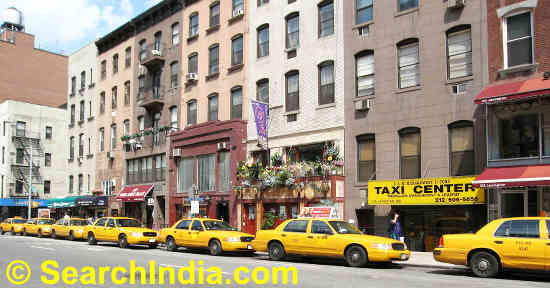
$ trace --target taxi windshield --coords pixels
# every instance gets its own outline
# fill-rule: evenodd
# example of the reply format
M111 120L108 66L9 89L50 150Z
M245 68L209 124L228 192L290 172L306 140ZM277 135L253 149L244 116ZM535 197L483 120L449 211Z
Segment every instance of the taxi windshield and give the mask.
M27 220L23 219L13 219L13 222L11 223L16 224L23 224L27 222Z
M203 221L204 227L205 225L206 230L213 230L232 231L236 231L237 229L232 227L228 224L226 222L220 221Z
M329 221L329 223L333 228L335 230L340 234L361 234L361 232L354 226L344 221Z
M138 221L134 219L116 219L117 225L119 227L141 227L141 223Z
M86 226L88 225L88 221L84 220L71 220L70 224L72 225L70 226Z
M54 224L54 220L52 219L39 219L37 222L38 225L49 225Z

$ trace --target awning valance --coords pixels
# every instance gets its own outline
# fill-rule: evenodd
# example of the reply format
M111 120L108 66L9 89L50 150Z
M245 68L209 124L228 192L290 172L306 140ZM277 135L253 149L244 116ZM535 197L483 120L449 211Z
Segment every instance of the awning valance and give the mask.
M84 196L76 201L77 206L106 206L107 204L107 196Z
M117 200L124 202L142 202L146 199L145 198L150 192L153 188L153 185L140 185L136 186L126 186L116 197Z
M508 187L540 186L550 186L550 165L532 165L530 166L524 166L502 167L488 168L472 182L475 187L489 188Z
M28 199L18 198L0 198L0 207L4 206L5 207L28 207ZM31 207L34 208L41 208L48 207L48 201L46 200L36 199L32 199L31 202Z
M48 199L48 208L66 208L75 207L76 205L76 201L81 198L83 197L79 196L70 196L72 197L58 198Z
M484 88L477 96L474 100L476 104L486 104L505 101L515 100L546 95L550 95L550 80L545 80L542 78L536 78L527 80L490 86Z

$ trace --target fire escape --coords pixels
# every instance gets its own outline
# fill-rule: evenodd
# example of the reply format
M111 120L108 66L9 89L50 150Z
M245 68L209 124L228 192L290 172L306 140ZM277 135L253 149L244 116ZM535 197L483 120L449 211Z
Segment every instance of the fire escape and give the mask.
M13 192L13 196L18 197L28 196L29 191L31 191L29 183L31 183L30 178L30 169L29 164L32 163L32 185L42 184L43 180L40 171L40 164L41 160L44 156L43 150L40 141L40 135L32 135L32 133L25 133L26 131L18 130L14 130L12 141L16 149L16 157L12 159L11 167L15 188ZM33 189L32 194L33 197L39 197L38 189ZM18 185L22 185L24 193L18 190Z

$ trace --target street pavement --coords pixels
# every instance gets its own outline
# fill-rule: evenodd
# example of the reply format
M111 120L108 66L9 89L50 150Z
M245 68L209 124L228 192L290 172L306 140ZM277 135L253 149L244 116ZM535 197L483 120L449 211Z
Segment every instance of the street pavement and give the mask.
M136 247L122 250L113 244L102 244L91 246L82 241L73 242L55 239L2 235L0 239L0 287L48 287L41 280L41 276L52 277L41 270L42 261L53 260L59 263L59 273L64 267L73 266L79 271L86 266L98 267L103 266L121 266L129 269L131 260L135 261L135 265L148 268L149 261L155 260L157 267L171 267L175 269L189 266L191 260L201 264L195 264L195 272L215 266L220 268L224 285L179 285L176 275L176 285L171 287L336 287L342 288L347 287L446 287L497 287L501 288L534 287L550 287L550 274L542 275L521 273L515 274L506 274L496 279L482 279L473 277L467 269L452 267L439 267L396 264L390 265L376 265L365 268L348 268L342 261L328 260L318 260L298 258L280 262L268 260L266 254L258 254L252 257L233 255L214 257L205 252L182 249L177 252L169 252L162 249L150 249L143 247ZM267 284L261 285L250 283L246 285L225 284L234 279L233 272L242 265L251 271L257 267L265 267L270 270L274 267L296 267L298 285ZM24 285L18 286L11 285L6 275L6 269L13 260L22 260L27 262L31 270L30 280ZM49 287L116 287L111 281L109 272L103 285L86 286L79 283L72 285L60 284ZM170 287L168 283L164 285L149 285L141 286L139 274L136 281L139 285L131 285L127 283L118 287ZM158 270L147 274L144 280L159 279ZM241 274L240 278L244 278L248 274ZM125 273L118 276L131 276Z

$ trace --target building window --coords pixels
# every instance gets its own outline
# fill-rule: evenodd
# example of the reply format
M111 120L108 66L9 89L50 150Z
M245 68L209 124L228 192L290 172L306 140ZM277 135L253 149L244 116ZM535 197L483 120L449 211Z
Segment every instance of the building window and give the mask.
M160 127L160 123L161 113L159 112L157 112L153 114L153 120L152 127L154 131ZM157 146L160 145L160 134L158 133L154 134L153 135L153 146Z
M88 183L87 188L87 190L90 194L91 190L91 177L89 173L87 176L88 180L87 178L88 182L86 183Z
M127 118L127 120L124 120L123 125L123 134L124 136L128 136L130 132L130 122Z
M82 100L80 102L80 110L79 117L80 115L79 120L80 122L84 122L85 114L85 102L86 101Z
M196 13L191 14L189 22L189 37L194 37L192 36L198 35L199 23L199 14L195 12Z
M77 80L75 76L74 75L71 79L71 96L74 96L76 93L76 82Z
M162 33L163 32L159 31L154 34L154 45L153 50L161 51L162 49Z
M90 136L88 139L88 156L93 155L92 147L91 138Z
M113 74L119 73L118 72L118 58L119 58L118 54L114 54L116 55L113 55L113 60L112 60L113 62L112 64L113 68L112 66Z
M145 77L146 76L142 75L138 77L138 99L143 99L145 91Z
M269 55L269 25L267 24L263 24L265 25L260 26L257 31L257 57L259 58L264 57Z
M233 38L232 43L232 57L231 62L232 66L239 65L243 64L243 39L242 34L238 36Z
M259 7L269 3L269 0L257 0L257 6Z
M400 169L401 179L412 179L421 177L421 144L420 129L415 127L410 127L399 130L400 144Z
M286 21L286 48L289 49L297 48L299 45L299 15L298 13L294 13L287 16Z
M179 63L176 61L170 64L170 66L171 76L170 74L171 84L171 88L175 88L178 87L178 79Z
M257 80L256 87L256 100L265 103L269 103L269 80L267 79L262 79L258 81Z
M118 104L117 97L117 88L116 86L112 88L112 103L111 107L113 111L114 110L117 108L117 102Z
M130 105L131 100L130 97L130 81L126 81L124 85L124 104L126 105Z
M99 149L100 147L100 152L103 152L105 147L105 137L104 128L100 128L99 131L100 146Z
M74 178L71 174L71 176L69 176L69 194L71 194L75 191L73 190L74 188Z
M46 179L43 183L44 187L44 194L50 194L51 192L51 181L47 180Z
M83 192L83 176L84 175L80 174L78 176L78 194L82 194Z
M2 147L2 164L5 164L5 147Z
M101 92L100 95L100 112L102 115L105 111L105 109L106 101L105 92Z
M447 56L448 74L448 78L452 79L469 76L473 75L472 66L472 48L471 31L469 26L465 27L460 27L456 29L452 29L447 32Z
M212 93L208 98L208 121L213 121L218 120L218 94L216 93Z
M24 164L24 160L25 150L21 148L17 148L16 151L16 163L19 164Z
M356 0L356 23L357 25L371 21L372 21L373 17L373 0Z
M230 156L230 152L219 152L218 155L218 176L219 190L220 192L231 191L231 177Z
M503 27L505 46L504 57L505 67L511 67L526 64L531 64L534 62L533 55L533 37L531 12L527 12L521 14L505 17Z
M85 90L86 77L86 73L87 72L83 71L81 73L81 88L79 89L84 90Z
M211 28L220 24L220 4L218 1L210 6L210 18L209 22Z
M286 111L288 112L295 111L299 110L299 71L291 71L286 74Z
M318 100L320 105L330 104L335 102L335 93L334 70L334 61L326 61L322 63L318 66L319 73L319 96Z
M375 91L375 74L374 55L371 51L368 51L357 54L355 58L356 64L356 97L363 97L367 96L374 95Z
M88 109L89 113L89 117L88 121L92 120L91 119L92 116L93 118L92 107L92 101L89 101L89 111Z
M178 129L178 107L176 106L174 106L170 108L170 126L172 130L177 131Z
M235 16L238 15L240 11L244 11L244 7L243 0L233 0L232 4L233 4L232 8L233 14L231 15Z
M219 73L219 44L215 44L209 48L209 75L213 75Z
M84 155L84 134L80 134L79 137L79 157L83 157Z
M417 8L418 6L418 0L398 0L399 7L399 11L404 11L410 9Z
M139 132L142 133L145 129L145 120L144 116L140 116L139 118L138 116L139 128ZM140 138L140 142L143 143L144 141L144 136L141 136Z
M193 53L188 56L188 73L198 73L198 55L197 53Z
M147 47L146 40L144 39L140 41L139 44L140 49L139 56L140 61L143 62L143 61L147 55Z
M111 127L111 148L113 151L116 147L117 139L116 141L117 133L117 129L116 124L112 124Z
M399 58L398 62L399 78L399 88L405 88L412 87L420 85L419 55L419 43L417 39L410 39L402 41L398 46L398 52Z
M366 182L375 179L376 165L376 160L375 137L373 133L368 135L357 136L358 161L357 166L357 172L358 182Z
M242 119L242 98L243 96L242 91L242 87L235 87L231 89L231 119Z
M198 187L200 192L216 191L216 154L209 154L207 155L202 155L197 157L198 163L198 169L197 173L198 179Z
M197 101L195 100L190 100L187 104L187 124L189 125L193 125L197 123Z
M106 78L106 64L107 66L106 60L103 60L101 63L101 80L105 80Z
M26 122L18 121L16 123L16 136L19 137L25 137L26 129Z
M93 80L93 70L94 69L90 68L90 85L94 85Z
M178 163L178 193L187 192L192 192L192 188L194 183L195 173L195 162L194 158L182 158Z
M76 137L72 136L70 138L70 146L69 155L69 159L74 159L75 149L75 138Z
M125 51L125 68L129 68L131 65L131 61L132 63L131 58L132 60L131 51L131 47L127 47Z
M450 151L450 170L451 176L459 176L474 175L475 168L474 157L473 128L473 123L470 121L458 121L449 125Z
M334 8L333 1L326 1L318 5L319 29L319 37L323 37L334 34Z
M70 110L71 108L70 114L71 112L70 118L71 116L70 120L70 124L72 127L75 123L76 119L76 108L75 104L72 104Z
M180 41L180 27L179 22L172 24L172 45L178 45Z

